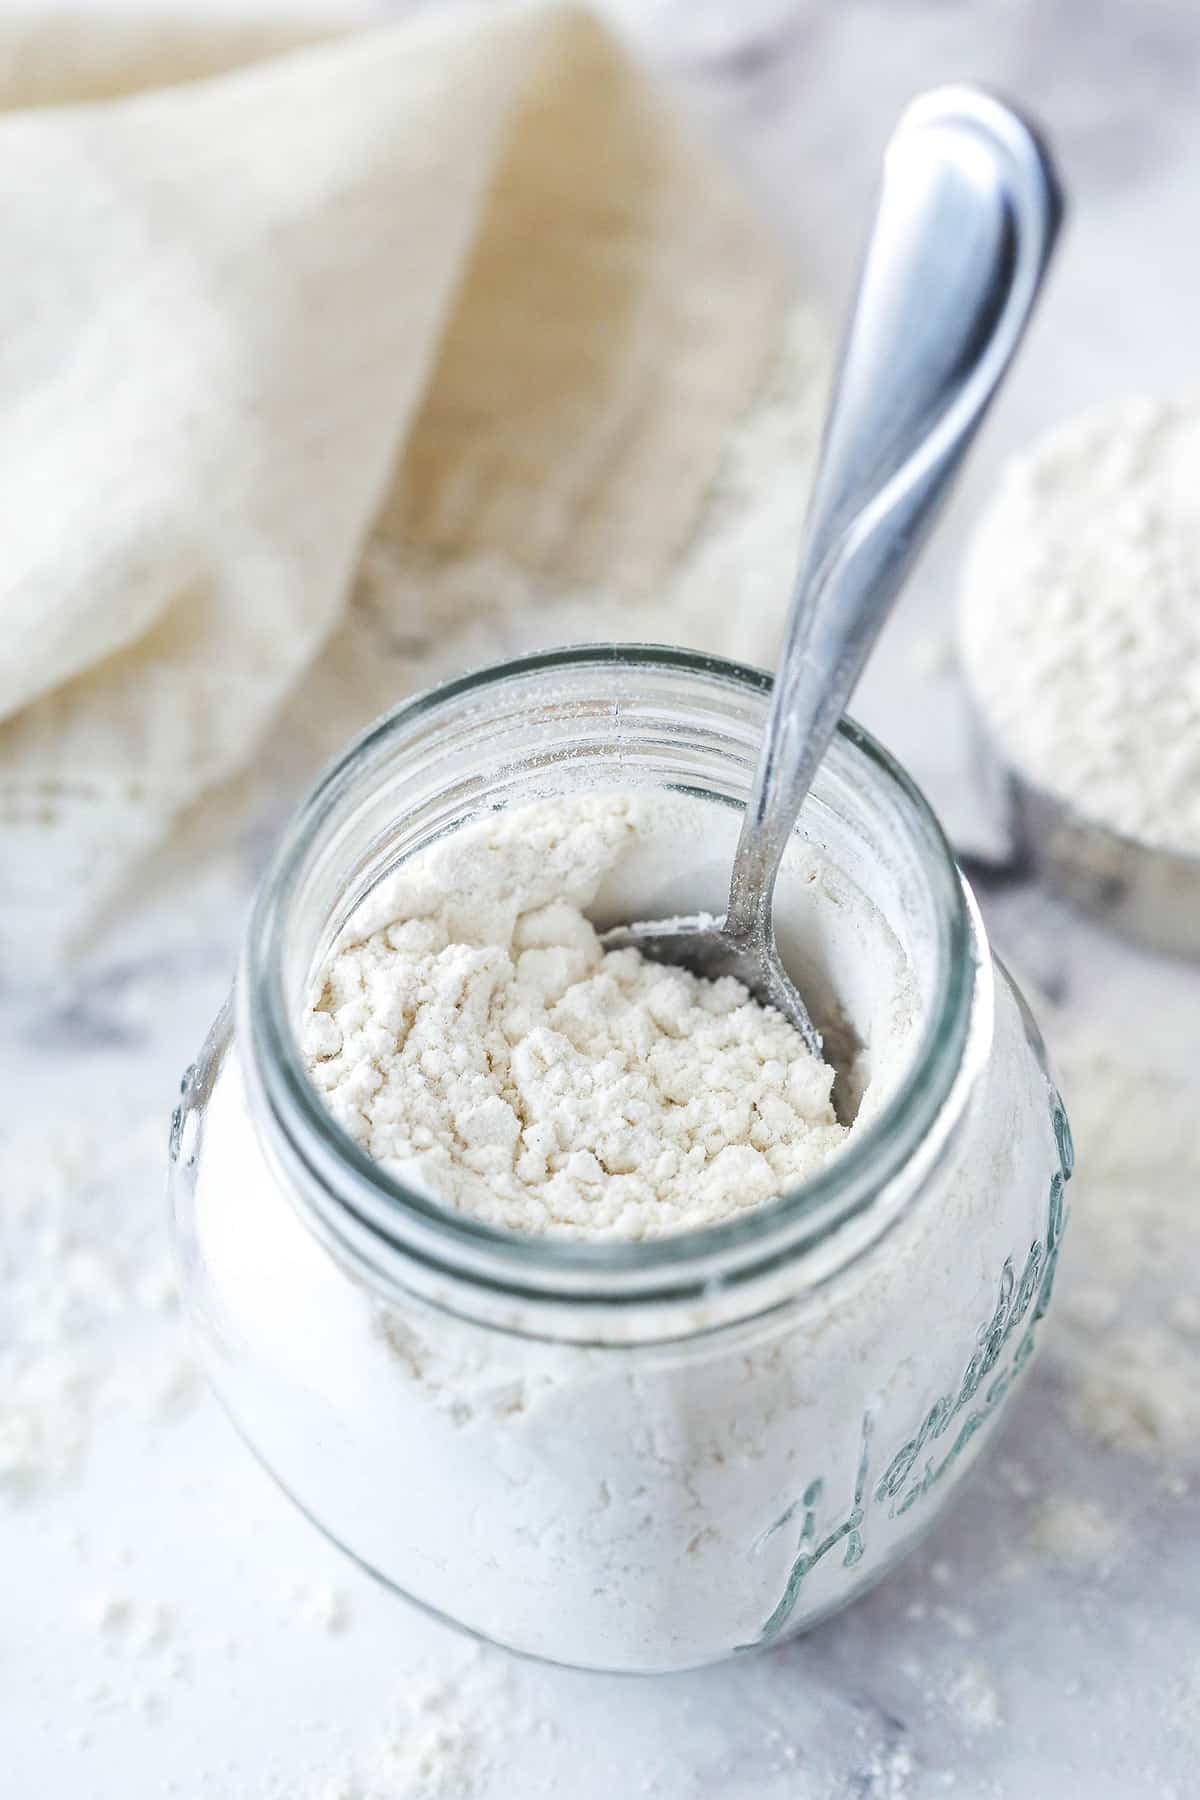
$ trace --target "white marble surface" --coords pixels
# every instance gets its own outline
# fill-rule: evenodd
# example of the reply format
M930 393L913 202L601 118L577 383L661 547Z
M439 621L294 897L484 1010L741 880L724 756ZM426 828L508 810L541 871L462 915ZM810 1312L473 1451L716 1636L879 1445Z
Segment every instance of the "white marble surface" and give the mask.
M932 1795L1189 1799L1200 1787L1200 1446L1180 1464L1103 1448L1071 1425L1067 1373L1051 1344L976 1480L927 1544L894 1578L848 1613L773 1655L687 1677L635 1682L514 1665L514 1698L547 1732L514 1727L477 1791L487 1800L554 1794L589 1800L644 1793L682 1800L928 1800ZM886 640L857 708L918 775L962 842L984 841L988 828L966 775L959 694L937 658L962 531L1005 450L1065 410L1122 388L1194 388L1200 252L1193 195L1200 172L1200 16L1187 0L1007 0L954 5L885 0L759 0L739 6L623 3L616 11L742 169L813 285L835 306L846 285L881 138L911 92L945 76L982 75L1025 99L1053 130L1076 202L1070 238L1037 334L978 455L951 522ZM146 1800L155 1795L351 1800L334 1778L372 1751L414 1671L453 1666L463 1653L455 1635L414 1615L330 1550L272 1486L204 1392L149 1406L156 1376L175 1381L176 1328L158 1314L119 1312L94 1351L113 1361L114 1381L82 1422L80 1452L71 1468L0 1512L0 1788L18 1800ZM221 1000L233 962L259 841L228 845L185 890L165 883L70 972L0 992L0 1089L5 1136L64 1138L110 1121L114 1140L169 1112L175 1083ZM1026 975L1056 1039L1107 1041L1118 1030L1185 1062L1200 1052L1200 971L1132 953L1038 897L1020 891L987 903L995 938ZM104 1203L160 1232L156 1160L134 1146L99 1169ZM102 1614L168 1609L156 1643ZM1088 1531L1047 1531L1048 1507L1083 1507ZM332 1587L346 1618L334 1632L312 1618ZM16 1216L20 1196L6 1192L0 1222ZM1181 1292L1200 1279L1181 1266Z

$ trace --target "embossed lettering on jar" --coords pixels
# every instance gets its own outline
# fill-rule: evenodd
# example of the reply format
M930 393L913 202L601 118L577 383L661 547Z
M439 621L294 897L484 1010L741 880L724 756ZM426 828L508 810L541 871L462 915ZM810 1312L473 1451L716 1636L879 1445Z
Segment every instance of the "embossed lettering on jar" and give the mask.
M846 1603L905 1553L983 1450L1036 1348L1062 1238L1070 1135L1028 1011L991 955L974 905L920 796L869 737L844 725L807 802L778 887L780 945L848 1077L843 1102L862 1111L839 1154L789 1192L704 1229L637 1241L572 1241L491 1227L401 1183L336 1126L306 1074L298 1033L316 974L353 910L404 862L498 808L613 791L653 797L666 839L629 860L591 908L602 926L613 910L718 909L765 708L764 677L682 653L621 649L553 654L467 678L410 703L355 745L300 810L268 874L251 923L237 992L187 1079L175 1136L174 1185L181 1278L214 1381L250 1444L317 1524L401 1592L485 1637L552 1660L615 1670L675 1670L770 1644Z

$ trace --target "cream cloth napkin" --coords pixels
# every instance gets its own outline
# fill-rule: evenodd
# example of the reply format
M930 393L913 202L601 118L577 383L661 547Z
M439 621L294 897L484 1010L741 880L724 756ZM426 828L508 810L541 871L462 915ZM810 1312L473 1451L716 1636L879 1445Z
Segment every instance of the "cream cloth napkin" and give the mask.
M783 289L774 259L734 194L607 33L586 12L548 6L438 15L356 35L212 26L100 27L92 16L0 30L0 686L0 947L21 956L79 930L189 803L264 755L289 695L289 730L305 712L321 749L395 697L475 616L596 589L651 596L690 536L724 442L779 335Z

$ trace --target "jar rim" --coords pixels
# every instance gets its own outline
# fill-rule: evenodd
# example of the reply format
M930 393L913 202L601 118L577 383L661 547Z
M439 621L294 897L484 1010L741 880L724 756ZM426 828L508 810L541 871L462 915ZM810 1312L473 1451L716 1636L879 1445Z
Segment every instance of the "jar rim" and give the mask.
M333 824L367 761L427 716L515 677L612 666L704 677L742 693L769 695L773 677L754 667L672 646L616 643L551 650L472 670L414 695L368 727L326 768L290 818L260 884L248 923L239 989L239 1036L250 1043L246 1082L289 1146L289 1162L321 1200L320 1234L333 1245L352 1243L385 1278L388 1248L451 1280L469 1280L511 1297L606 1303L703 1300L719 1289L781 1267L828 1238L850 1219L865 1213L912 1162L959 1090L964 1100L983 1050L969 1058L973 1007L983 966L981 923L942 828L917 785L873 736L846 716L839 722L838 739L898 807L919 842L940 935L936 985L911 1062L875 1118L831 1162L785 1192L734 1218L676 1234L633 1241L580 1241L522 1234L455 1211L386 1171L336 1122L308 1075L285 992L283 942L288 909L315 841Z

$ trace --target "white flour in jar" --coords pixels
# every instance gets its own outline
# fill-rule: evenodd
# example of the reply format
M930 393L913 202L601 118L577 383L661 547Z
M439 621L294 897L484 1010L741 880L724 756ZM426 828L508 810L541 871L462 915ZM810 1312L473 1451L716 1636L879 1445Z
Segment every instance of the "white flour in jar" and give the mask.
M1058 427L1007 469L995 499L976 530L965 569L960 624L965 670L985 720L1007 761L1091 821L1171 851L1200 852L1200 412L1139 400L1094 411Z
M321 994L304 1023L308 1068L338 1122L388 1170L491 1225L556 1236L642 1238L716 1222L799 1183L838 1151L848 1135L832 1110L833 1069L809 1051L795 1029L734 980L705 981L679 968L650 963L633 949L605 953L584 910L633 840L648 838L663 807L643 795L617 794L535 804L464 829L399 873L369 902L366 924L354 919L326 967Z
M880 1247L856 1256L857 1219L829 1247L837 1272L792 1304L724 1325L720 1288L671 1320L666 1336L638 1342L623 1319L573 1321L561 1337L516 1296L492 1324L472 1317L473 1297L377 1287L329 1254L272 1170L233 1040L209 1101L195 1205L195 1253L208 1269L221 1355L213 1371L265 1463L369 1565L428 1605L520 1650L596 1668L651 1670L692 1665L774 1636L840 1602L901 1550L992 1434L982 1429L1021 1370L1060 1231L1048 1193L1054 1160L1048 1091L1009 988L985 981L975 1016L980 1055L961 1131L925 1147L937 1178L898 1214ZM879 1114L911 1063L925 1021L913 963L868 892L817 848L792 842L776 899L783 953L837 1051L854 1121L834 1155ZM649 787L620 797L556 798L557 834L572 816L607 821L585 883L594 923L720 906L741 816L736 808ZM480 915L479 878L448 885L436 848L415 857L350 915L339 953L408 916ZM499 873L485 942L509 942L530 872L553 861L544 844L516 881ZM465 869L498 829L494 815L455 832ZM549 801L509 814L513 840L548 817ZM889 880L872 863L863 876L886 896ZM971 1372L994 1340L983 1389Z

